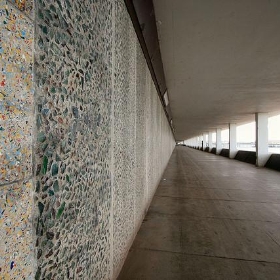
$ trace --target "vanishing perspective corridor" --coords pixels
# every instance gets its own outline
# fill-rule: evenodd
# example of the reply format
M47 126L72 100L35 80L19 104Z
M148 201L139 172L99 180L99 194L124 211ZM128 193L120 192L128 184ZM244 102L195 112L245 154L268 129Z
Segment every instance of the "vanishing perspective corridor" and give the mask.
M0 0L0 246L0 280L136 280L210 280L255 280L280 280L280 21L280 0L244 0L240 1L206 0Z
M280 173L272 170L256 168L255 166L208 153L203 152L185 147L176 147L169 162L148 212L138 233L118 280L145 279L196 279L239 279L280 279Z

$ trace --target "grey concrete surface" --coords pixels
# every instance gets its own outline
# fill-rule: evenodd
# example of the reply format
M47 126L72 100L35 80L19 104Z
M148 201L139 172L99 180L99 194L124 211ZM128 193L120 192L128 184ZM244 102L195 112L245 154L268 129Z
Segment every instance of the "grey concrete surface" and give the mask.
M280 92L280 34L279 30L280 22L280 0L274 0L184 0L153 0L157 25L160 47L173 122L175 129L175 139L180 140L189 139L207 132L213 132L217 128L226 128L229 123L236 124L247 123L255 120L254 112L263 112L279 114Z
M272 170L257 168L248 164L184 147L176 147L160 183L149 210L137 235L118 279L123 280L139 279L143 280L202 279L259 279L280 280L280 173Z

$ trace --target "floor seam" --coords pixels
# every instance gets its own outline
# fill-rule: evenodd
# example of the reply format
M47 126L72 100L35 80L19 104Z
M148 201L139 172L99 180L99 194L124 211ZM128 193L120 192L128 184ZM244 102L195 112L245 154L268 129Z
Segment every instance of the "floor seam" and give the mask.
M197 200L214 201L225 201L240 202L249 203L266 204L274 204L279 205L280 203L270 202L265 202L249 201L236 200L224 199L216 199L208 198L210 199L204 198L192 198L182 197L166 196L156 195L153 197L160 197L176 199L183 200Z
M248 259L241 258L225 257L220 256L208 255L199 254L183 252L179 252L164 250L147 248L133 247L132 246L132 250L152 251L159 252L175 254L179 254L189 256L205 257L210 258L216 258L228 260L233 260L251 262L266 263L271 264L275 264L280 265L280 262L276 262L260 260Z
M193 216L189 216L179 217L179 216L175 219L184 220L190 221L190 219L187 219L192 217L194 218L205 219L213 219L224 220L241 221L256 222L271 223L280 224L280 221L267 221L259 220L241 219L234 218L212 217L207 217L195 216L191 215ZM168 217L169 216L173 218L177 216L176 214L167 214L155 212L151 212L147 214L146 218L148 218L148 215L157 215L162 217L164 216Z
M266 189L258 190L253 190L255 189L250 190L236 189L231 189L217 188L201 187L184 187L184 190L192 190L196 189L195 190L199 189L210 190L216 190L233 191L238 191L255 192L261 192L272 193L276 192L276 193L280 192L280 190L267 191ZM160 185L158 188L160 191L160 188L165 187L164 185Z

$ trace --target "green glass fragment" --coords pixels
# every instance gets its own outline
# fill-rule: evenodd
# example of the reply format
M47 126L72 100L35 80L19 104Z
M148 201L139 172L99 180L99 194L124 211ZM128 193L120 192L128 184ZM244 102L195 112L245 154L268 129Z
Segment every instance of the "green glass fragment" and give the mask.
M48 33L48 30L46 26L43 26L42 29L43 33L46 34Z
M37 271L35 276L35 280L39 280L41 277L41 268L39 267Z
M42 215L42 214L44 210L44 204L40 202L38 202L38 207L40 215Z
M36 122L37 126L37 128L40 128L42 124L42 120L41 115L38 115L37 118Z
M38 141L40 142L44 142L46 139L46 137L43 132L39 132L37 138Z
M58 166L55 162L52 166L52 171L51 169L52 175L52 176L56 176L58 173Z
M68 174L66 176L66 180L69 184L70 182L70 178Z
M53 196L54 195L54 191L53 190L49 190L49 192L48 190L49 196Z
M35 192L39 193L40 191L40 183L38 180L36 183L36 188Z
M64 210L65 206L65 202L64 201L58 210L56 218L60 218Z
M48 163L48 157L44 156L43 159L42 170L42 174L46 174L47 173Z
M59 190L59 185L57 180L56 180L53 185L53 188L55 192L58 192Z

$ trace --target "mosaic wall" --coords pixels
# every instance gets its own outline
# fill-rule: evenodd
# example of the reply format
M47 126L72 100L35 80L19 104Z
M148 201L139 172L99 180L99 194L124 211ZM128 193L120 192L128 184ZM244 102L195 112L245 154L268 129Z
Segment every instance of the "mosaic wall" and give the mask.
M0 265L0 279L33 279L34 265L35 261L33 257L34 248L33 244L32 223L31 216L32 218L32 209L33 205L32 200L32 183L30 181L23 183L17 183L7 186L1 187L0 190Z
M135 142L136 98L136 89L135 85L136 75L136 37L128 14L123 1L115 1L115 67L114 71L115 75L114 86L114 159L114 190L113 211L114 215L113 238L113 254L114 274L118 273L121 266L125 259L128 250L133 238L134 228L134 211L135 189L135 164L136 156L135 151L136 147Z
M174 147L174 140L159 100L141 49L123 1L117 0L38 0L33 12L33 0L0 0L1 39L0 44L1 73L0 80L0 237L0 279L30 279L114 279L119 272Z
M9 0L10 2L28 17L33 18L33 11L34 1L32 0Z
M32 80L33 54L33 23L30 18L20 11L15 3L11 3L7 1L0 0L0 66L1 70L0 77L0 279L34 279L34 243L32 227L33 191L33 185L31 180L32 174L32 139L33 109L34 105L33 98L34 94ZM29 10L32 11L31 4Z
M37 269L36 279L110 279L110 250L111 240L110 229L111 201L111 166L112 82L112 1L108 0L53 1L41 0L37 5L36 23L35 68L37 135L36 152L36 205L38 209L38 216L36 222L38 271Z
M137 94L136 101L136 162L136 171L135 202L135 223L136 230L139 226L144 217L146 208L145 210L146 203L145 199L146 195L146 154L142 151L146 151L146 115L146 93L147 73L146 64L142 50L139 44L137 44L136 76L136 90Z
M174 140L151 77L140 46L123 2L116 0L115 13L115 32L114 83L114 164L113 199L114 226L113 237L113 275L118 275L127 253L142 221L146 210L154 194L162 174L174 147ZM167 138L162 148L163 136ZM164 134L162 129L166 130L170 133Z
M33 39L33 23L10 4L6 1L0 0L0 39L0 65L1 69L0 80L0 134L1 132L0 143L1 150L0 157L1 164L0 175L0 184L17 181L25 178L31 175L31 140L32 126L33 96L32 79L33 53L32 49Z

